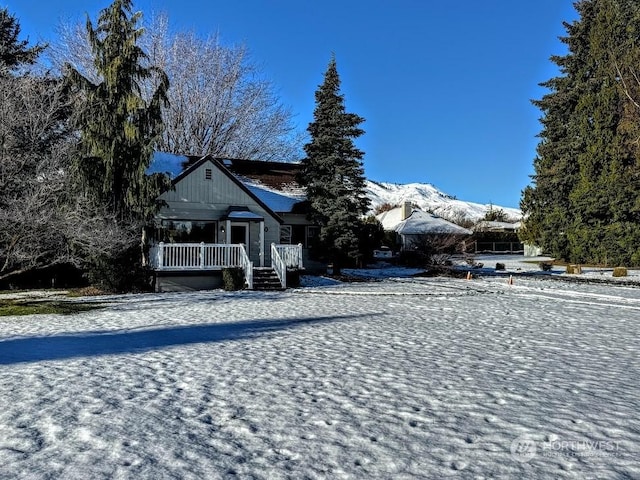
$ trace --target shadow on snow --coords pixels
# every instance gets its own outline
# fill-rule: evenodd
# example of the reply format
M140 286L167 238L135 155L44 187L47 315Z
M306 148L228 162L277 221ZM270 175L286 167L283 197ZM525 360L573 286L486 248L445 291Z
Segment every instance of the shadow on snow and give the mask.
M335 316L289 319L260 320L225 323L175 326L134 331L106 331L0 340L0 365L95 356L118 354L139 353L169 347L184 345L256 338L271 333L303 326L355 319L369 315L340 315Z

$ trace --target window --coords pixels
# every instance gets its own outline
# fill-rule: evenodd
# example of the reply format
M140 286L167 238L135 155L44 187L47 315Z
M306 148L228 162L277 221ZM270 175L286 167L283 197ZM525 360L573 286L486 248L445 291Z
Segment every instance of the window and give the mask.
M292 242L292 229L291 225L283 225L281 226L280 227L280 239L279 243L282 244L291 244Z
M286 226L291 228L291 238L289 243L294 244L302 244L306 248L312 247L316 240L320 230L319 227L314 226L296 225L291 226ZM281 231L281 241L282 239L282 229Z
M307 244L310 245L316 240L320 232L320 228L316 226L311 226L307 227Z
M205 170L205 180L211 180L212 178L212 169L208 168L206 169Z
M158 241L174 243L198 243L202 242L209 243L214 243L216 240L215 236L216 232L216 222L212 221L179 221L163 220L156 231L155 236Z

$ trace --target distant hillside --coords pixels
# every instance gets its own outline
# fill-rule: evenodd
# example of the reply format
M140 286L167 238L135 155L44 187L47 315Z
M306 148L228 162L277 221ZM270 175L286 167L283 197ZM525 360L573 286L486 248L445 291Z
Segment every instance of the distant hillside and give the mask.
M436 189L433 185L421 183L398 184L367 181L368 196L371 201L372 211L382 204L400 205L405 201L410 201L426 211L430 211L446 219L451 219L463 215L469 219L475 221L481 220L492 205L482 204L459 200ZM493 205L493 209L502 209L512 221L519 221L522 215L519 209L504 207Z

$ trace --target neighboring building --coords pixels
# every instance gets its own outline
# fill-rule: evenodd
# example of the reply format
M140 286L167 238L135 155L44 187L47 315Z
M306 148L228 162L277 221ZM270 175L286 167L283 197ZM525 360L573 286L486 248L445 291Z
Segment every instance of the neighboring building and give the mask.
M484 220L479 222L473 226L473 232L489 232L512 233L516 234L520 227L521 223L520 222L514 223L508 222L492 221Z
M397 234L398 242L402 250L411 250L424 240L425 236L438 237L460 237L461 240L471 235L471 231L446 220L434 214L422 211L413 207L410 202L404 202L402 205L376 215L376 217L381 223L385 231L390 232L394 232Z
M521 222L513 223L509 222L491 221L484 220L477 223L473 228L474 235L471 239L472 250L476 253L501 253L520 254L524 252L525 247L520 240L517 233L521 226Z
M244 268L250 287L253 279L249 265L271 269L278 260L273 258L275 244L289 267L301 267L302 250L308 246L317 230L307 220L304 211L304 195L294 183L297 164L220 159L211 157L190 157L156 153L148 173L167 173L172 179L173 189L162 194L159 198L164 204L157 215L149 236L151 245L149 263L157 271L157 289L177 289L185 285L194 288L208 288L220 283L219 276L211 274L231 265ZM284 180L290 180L291 184L287 190ZM274 188L279 180L280 190ZM271 184L264 184L261 179Z

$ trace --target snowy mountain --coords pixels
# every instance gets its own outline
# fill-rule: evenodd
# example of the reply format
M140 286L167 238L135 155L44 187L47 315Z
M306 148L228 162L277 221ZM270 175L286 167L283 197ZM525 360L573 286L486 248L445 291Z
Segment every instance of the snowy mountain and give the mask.
M405 201L409 201L417 205L420 209L432 212L446 219L459 218L463 216L474 221L482 219L490 208L503 210L508 216L510 220L519 221L522 215L519 209L487 204L481 204L459 200L440 191L432 185L423 183L398 184L367 181L368 198L370 198L372 211L382 204L400 205Z

